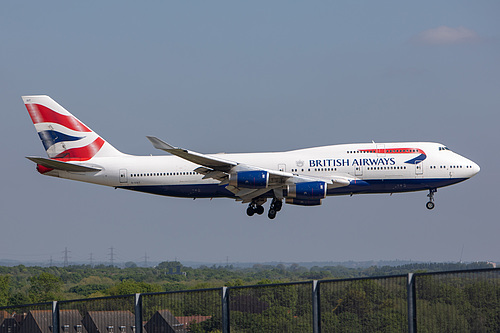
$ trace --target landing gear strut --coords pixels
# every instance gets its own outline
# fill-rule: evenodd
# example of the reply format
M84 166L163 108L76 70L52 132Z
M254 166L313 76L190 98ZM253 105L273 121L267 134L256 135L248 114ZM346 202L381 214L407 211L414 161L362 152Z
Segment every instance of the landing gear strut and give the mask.
M276 216L277 212L278 212L281 210L282 206L282 201L278 199L274 198L273 197L268 213L268 218L270 219L274 219Z
M434 200L434 193L437 192L437 189L429 189L429 194L426 196L430 199L429 200L426 204L427 209L431 210L435 207Z

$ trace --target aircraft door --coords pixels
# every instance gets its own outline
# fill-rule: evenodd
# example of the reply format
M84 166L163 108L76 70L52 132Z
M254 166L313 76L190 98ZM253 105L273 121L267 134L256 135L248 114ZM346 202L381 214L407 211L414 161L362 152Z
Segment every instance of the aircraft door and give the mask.
M363 174L363 167L361 166L355 166L355 176L362 176Z
M119 177L120 183L126 183L128 182L127 177L127 170L125 169L120 169L119 173Z
M418 162L420 163L415 164L415 171L416 175L423 175L423 161Z
M286 171L286 164L278 164L278 170L284 172Z

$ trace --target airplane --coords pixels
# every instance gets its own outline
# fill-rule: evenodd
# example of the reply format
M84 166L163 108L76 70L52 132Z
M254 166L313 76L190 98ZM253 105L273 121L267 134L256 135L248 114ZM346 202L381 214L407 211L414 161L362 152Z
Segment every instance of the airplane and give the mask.
M45 95L22 96L22 98L49 158L30 156L26 158L35 163L39 174L165 196L192 198L231 198L249 205L246 211L248 216L264 214L263 204L270 198L268 217L274 219L284 203L303 206L318 206L326 196L378 193L394 193L420 191L428 191L426 207L430 210L435 207L434 198L437 189L464 181L476 175L481 169L476 163L452 151L444 144L427 142L361 143L341 144L277 152L204 154L171 145L154 136L146 136L154 147L170 154L157 156L133 156L119 151L51 98Z

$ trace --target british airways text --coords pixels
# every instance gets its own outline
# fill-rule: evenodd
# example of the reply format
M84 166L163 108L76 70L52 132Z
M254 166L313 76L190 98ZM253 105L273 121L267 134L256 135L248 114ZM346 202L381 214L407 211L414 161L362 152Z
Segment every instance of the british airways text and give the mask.
M352 166L361 166L390 165L395 165L396 163L394 158L374 158L376 159L368 158L361 159L331 159L313 160L309 160L309 167L331 167Z

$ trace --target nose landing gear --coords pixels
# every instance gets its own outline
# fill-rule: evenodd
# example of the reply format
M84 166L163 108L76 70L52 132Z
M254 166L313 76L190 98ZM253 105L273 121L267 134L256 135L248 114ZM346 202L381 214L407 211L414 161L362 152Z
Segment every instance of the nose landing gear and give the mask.
M429 200L426 204L427 209L431 210L435 207L434 200L434 193L438 192L437 191L437 189L429 189L429 194L426 196L430 199Z

